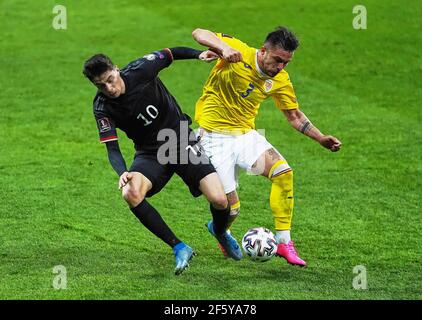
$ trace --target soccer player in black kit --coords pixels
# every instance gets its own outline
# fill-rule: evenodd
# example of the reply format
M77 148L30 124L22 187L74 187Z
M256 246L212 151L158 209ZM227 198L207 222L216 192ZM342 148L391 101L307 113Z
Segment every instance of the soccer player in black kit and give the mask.
M177 47L153 52L128 64L120 71L105 54L96 54L85 62L83 73L98 89L92 105L99 132L100 142L105 143L110 163L119 176L119 188L130 209L145 227L171 247L174 253L176 262L175 275L180 274L189 266L189 262L195 253L191 247L178 239L156 210L146 199L159 192L175 173L181 177L194 197L204 194L209 202L212 215L214 235L232 259L241 260L242 253L237 242L227 231L230 210L224 190L215 170L196 145L196 141L182 140L181 128L187 128L189 134L192 130L187 126L191 119L182 112L176 101L158 77L159 71L171 64L173 60L188 59L200 59L209 62L217 57L210 51L200 51L185 47ZM119 148L116 128L121 129L134 142L135 152L134 160L129 170ZM170 141L163 141L159 134L164 130L173 130L177 138L171 145L171 151L177 150L176 163L159 161L160 148ZM181 161L181 151L187 149L191 153L185 162ZM187 214L178 210L177 214Z

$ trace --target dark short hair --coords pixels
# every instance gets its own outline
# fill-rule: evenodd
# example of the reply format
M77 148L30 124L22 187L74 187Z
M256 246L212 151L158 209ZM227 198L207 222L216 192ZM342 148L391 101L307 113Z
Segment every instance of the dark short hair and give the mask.
M297 49L299 45L299 41L293 33L285 27L280 26L274 31L268 34L265 41L265 44L269 44L273 46L278 46L287 51L292 52Z
M90 80L93 81L94 78L99 76L105 72L109 70L113 70L115 66L109 57L103 54L96 54L87 60L84 64L83 70L83 74Z

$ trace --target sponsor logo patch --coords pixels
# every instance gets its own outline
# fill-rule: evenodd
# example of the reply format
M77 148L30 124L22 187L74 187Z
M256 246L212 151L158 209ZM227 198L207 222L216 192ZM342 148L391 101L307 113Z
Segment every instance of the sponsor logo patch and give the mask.
M110 122L108 118L105 117L97 120L100 133L106 132L110 130L111 130L111 126Z

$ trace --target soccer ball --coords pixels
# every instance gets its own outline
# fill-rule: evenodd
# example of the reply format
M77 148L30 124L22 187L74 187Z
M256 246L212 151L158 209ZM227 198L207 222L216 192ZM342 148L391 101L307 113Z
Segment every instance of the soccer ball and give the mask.
M277 248L277 243L273 233L269 229L261 227L258 227L249 229L243 237L242 242L242 246L246 254L254 261L264 262L269 260L276 254Z

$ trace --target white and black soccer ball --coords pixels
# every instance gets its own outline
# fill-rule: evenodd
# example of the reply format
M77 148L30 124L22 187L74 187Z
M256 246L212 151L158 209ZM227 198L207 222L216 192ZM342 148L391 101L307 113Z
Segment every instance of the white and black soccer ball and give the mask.
M245 252L253 261L264 262L269 260L276 254L277 250L277 243L273 233L269 229L261 227L256 227L248 230L245 234L242 239L242 246Z

